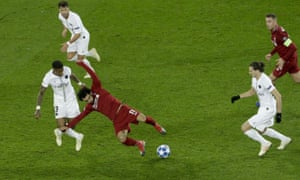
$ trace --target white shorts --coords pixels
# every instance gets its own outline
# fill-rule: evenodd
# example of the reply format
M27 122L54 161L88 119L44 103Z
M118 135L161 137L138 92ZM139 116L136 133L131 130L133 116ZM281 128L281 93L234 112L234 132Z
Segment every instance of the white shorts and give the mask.
M61 103L60 103L54 106L55 116L56 119L66 118L71 119L77 117L80 113L79 107L78 103L76 99L65 102Z
M88 48L89 44L90 36L89 34L84 34L86 35L81 35L79 39L78 39L74 42L71 44L70 45L67 50L68 54L70 52L77 52L78 55L86 55L88 52Z
M248 121L251 126L256 129L260 131L261 132L263 132L265 129L266 128L270 127L274 125L274 117L276 113L276 110L273 108L265 107L261 107L260 109L259 107L258 113L250 118Z

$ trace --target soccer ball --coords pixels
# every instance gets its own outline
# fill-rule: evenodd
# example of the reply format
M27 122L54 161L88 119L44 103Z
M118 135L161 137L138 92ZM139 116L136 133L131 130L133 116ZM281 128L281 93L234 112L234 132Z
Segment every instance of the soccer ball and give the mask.
M170 147L168 145L164 144L157 147L157 153L159 157L164 159L169 157L171 152L170 149Z

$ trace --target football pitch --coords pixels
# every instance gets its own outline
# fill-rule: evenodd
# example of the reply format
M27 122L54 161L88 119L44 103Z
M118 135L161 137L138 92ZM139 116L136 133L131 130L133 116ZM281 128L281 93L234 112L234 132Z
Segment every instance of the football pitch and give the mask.
M280 24L287 30L296 44L300 47L300 2L292 0L281 1L261 0L246 1L190 0L125 0L91 0L81 1L69 0L71 10L79 14L91 35L90 48L95 47L100 52L102 60L100 63L90 59L105 88L122 101L151 116L166 128L169 133L165 136L159 135L152 127L142 124L133 127L130 137L146 140L146 157L140 157L137 148L125 147L118 142L114 134L112 123L99 113L92 113L77 126L76 130L86 135L80 152L75 152L75 140L63 135L62 147L57 147L53 131L56 127L52 103L52 89L47 89L42 106L42 118L36 121L33 116L36 104L36 99L43 76L50 69L52 60L61 59L84 82L90 86L90 80L83 79L85 72L74 63L66 61L65 55L60 52L60 45L67 40L61 37L62 26L58 19L57 1L13 0L0 2L1 44L0 54L2 58L0 68L1 99L0 134L0 179L196 179L266 179L295 180L300 178L300 130L300 113L299 109L300 85L294 83L288 75L280 79L276 85L283 97L283 122L273 127L293 138L293 142L284 152L276 149L280 142L272 139L273 146L266 156L260 159L257 155L260 145L245 136L240 129L241 124L256 112L256 97L242 100L232 105L230 101L230 96L249 90L251 80L248 74L248 64L254 60L263 60L265 55L271 51L270 32L265 28L264 15L272 11L278 15ZM162 144L169 144L172 153L169 159L159 159L156 154L156 147ZM266 72L270 73L275 64L275 56L271 62L266 62ZM79 86L73 83L77 92ZM81 110L85 103L80 103Z

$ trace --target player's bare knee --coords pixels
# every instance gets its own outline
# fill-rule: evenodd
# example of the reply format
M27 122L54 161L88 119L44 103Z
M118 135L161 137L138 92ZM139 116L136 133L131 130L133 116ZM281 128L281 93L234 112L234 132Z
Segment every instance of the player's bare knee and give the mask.
M246 123L242 124L241 129L242 132L245 132L251 129L251 127L248 122L244 122Z
M137 120L141 122L145 122L147 117L145 117L147 116L142 113L140 113L137 118Z
M121 132L119 133L118 133L117 137L119 141L119 142L124 143L126 141L127 137L127 135L125 133Z

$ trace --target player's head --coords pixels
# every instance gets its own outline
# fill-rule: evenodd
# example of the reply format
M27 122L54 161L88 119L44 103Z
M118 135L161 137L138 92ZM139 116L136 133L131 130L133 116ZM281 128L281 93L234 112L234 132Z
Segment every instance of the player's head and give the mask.
M260 74L264 72L264 66L265 66L263 62L252 62L249 66L249 73L252 77L256 77Z
M63 0L59 2L58 5L59 11L64 18L68 18L69 14L69 6L67 1Z
M93 101L93 96L91 94L91 90L88 88L84 87L81 89L80 90L77 95L80 101L83 101L88 103L92 103Z
M53 61L52 64L53 74L57 75L58 76L63 76L63 65L61 61L57 60Z
M265 18L267 28L270 30L273 30L277 25L277 18L275 14L269 13L271 14L267 14Z

